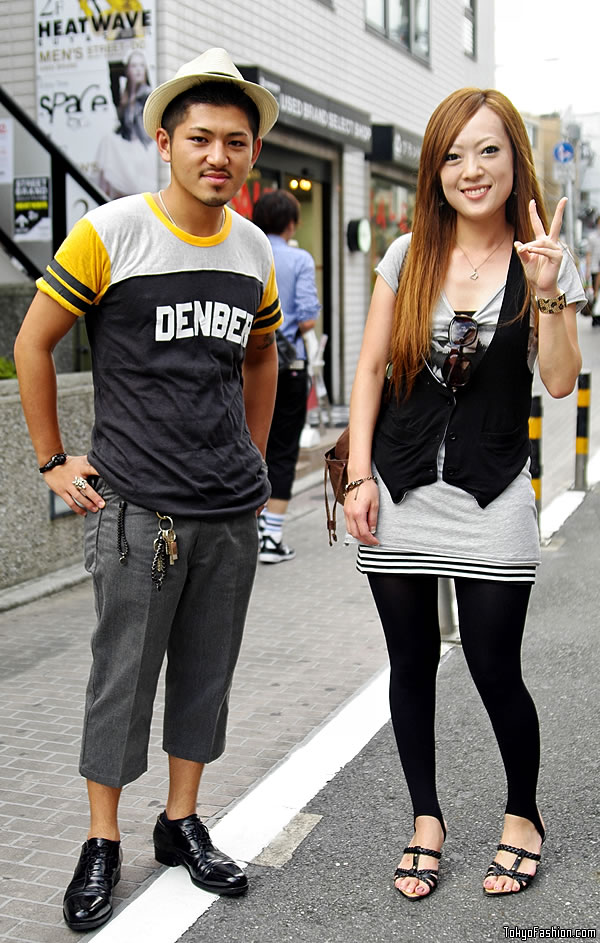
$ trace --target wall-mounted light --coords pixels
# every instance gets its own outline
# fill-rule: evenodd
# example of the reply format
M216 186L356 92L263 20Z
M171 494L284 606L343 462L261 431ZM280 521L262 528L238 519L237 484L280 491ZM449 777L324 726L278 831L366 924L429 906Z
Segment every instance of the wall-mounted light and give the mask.
M358 251L365 253L369 252L371 245L371 225L368 218L349 220L347 227L347 241L348 247L351 252Z
M288 185L291 190L295 190L299 189L305 192L309 192L312 188L312 182L310 178L308 169L301 169L299 178L291 178Z

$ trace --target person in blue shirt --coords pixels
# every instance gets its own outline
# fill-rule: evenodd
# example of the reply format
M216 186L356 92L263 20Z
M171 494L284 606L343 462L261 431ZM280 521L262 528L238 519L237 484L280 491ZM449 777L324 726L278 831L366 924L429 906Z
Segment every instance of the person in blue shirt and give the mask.
M272 247L281 306L285 322L280 330L286 339L295 349L295 360L291 351L286 363L280 358L276 403L266 451L266 459L272 494L259 519L260 539L259 560L270 565L295 558L295 551L283 543L282 534L284 520L292 490L301 434L306 418L308 384L306 351L302 335L314 328L320 309L315 280L315 263L309 252L289 244L296 232L300 216L300 204L292 194L282 189L261 195L254 208L252 221L267 234Z

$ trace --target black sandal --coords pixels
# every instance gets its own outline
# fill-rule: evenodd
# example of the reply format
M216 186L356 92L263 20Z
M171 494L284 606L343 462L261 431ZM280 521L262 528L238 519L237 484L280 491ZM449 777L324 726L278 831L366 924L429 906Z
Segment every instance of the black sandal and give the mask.
M497 846L498 851L505 851L516 855L515 859L511 868L507 868L495 861L492 862L486 874L486 879L489 877L508 876L519 883L520 887L519 891L508 890L498 891L493 890L483 887L484 892L490 896L499 896L518 893L527 889L530 885L537 873L533 874L529 874L525 872L520 872L518 869L524 857L540 864L542 855L533 853L523 848L518 848L514 846L501 843Z
M409 877L416 878L430 888L429 892L425 894L409 893L401 889L397 888L405 897L411 900L420 900L429 897L436 889L438 885L439 876L437 871L430 868L418 868L418 859L420 855L425 855L433 857L439 860L442 856L441 852L419 846L409 846L404 849L404 854L413 854L413 864L410 869L398 867L394 873L394 881L399 878Z

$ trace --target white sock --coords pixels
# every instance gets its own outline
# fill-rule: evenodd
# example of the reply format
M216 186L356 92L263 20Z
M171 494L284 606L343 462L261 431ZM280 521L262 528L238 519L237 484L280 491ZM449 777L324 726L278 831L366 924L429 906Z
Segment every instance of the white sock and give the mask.
M261 515L264 525L264 529L263 533L270 536L275 541L279 543L282 538L282 531L285 514L276 514L265 509Z

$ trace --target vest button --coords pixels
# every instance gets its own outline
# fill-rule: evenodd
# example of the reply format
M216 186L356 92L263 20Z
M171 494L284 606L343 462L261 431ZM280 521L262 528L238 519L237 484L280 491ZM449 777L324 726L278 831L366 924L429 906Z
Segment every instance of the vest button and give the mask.
M456 474L456 469L453 467L448 467L447 469L447 473L449 477L454 477Z
M457 437L458 436L454 433L450 433L448 437L451 441L456 441Z

